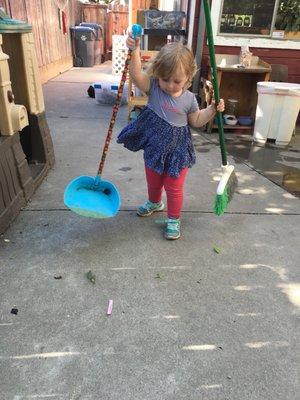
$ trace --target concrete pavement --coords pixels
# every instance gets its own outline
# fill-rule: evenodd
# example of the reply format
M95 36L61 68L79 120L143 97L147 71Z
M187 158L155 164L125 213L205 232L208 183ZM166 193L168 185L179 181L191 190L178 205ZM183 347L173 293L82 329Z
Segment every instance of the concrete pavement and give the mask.
M31 201L0 240L1 277L0 286L0 364L1 400L40 399L85 400L296 400L299 395L299 327L300 287L299 264L300 200L241 163L235 164L240 186L225 215L217 218L211 211L217 180L220 175L220 149L195 131L194 136L198 162L191 170L187 179L181 239L174 242L165 241L162 234L162 226L156 221L164 217L163 213L147 218L138 218L135 214L136 206L145 199L146 191L141 153L131 153L113 141L102 176L118 185L122 198L121 212L112 220L96 220L81 218L65 208L62 200L64 188L73 177L83 174L92 175L96 172L112 108L98 105L85 94L89 84L104 79L110 71L109 63L93 69L73 69L44 85L47 117L55 148L56 164ZM115 135L126 124L127 110L123 105L116 124ZM112 316L105 315L109 298L114 300ZM93 285L84 275L90 269L97 277ZM13 307L18 309L18 315L10 314ZM214 251L214 245L220 248L220 255Z

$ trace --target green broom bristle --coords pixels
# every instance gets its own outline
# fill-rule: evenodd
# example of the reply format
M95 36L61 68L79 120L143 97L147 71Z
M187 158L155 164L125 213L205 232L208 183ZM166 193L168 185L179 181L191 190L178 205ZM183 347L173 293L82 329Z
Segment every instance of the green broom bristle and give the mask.
M216 195L215 199L214 208L214 213L219 216L220 215L222 215L225 211L228 205L229 201L228 191L228 187L226 186L224 191L222 195Z
M237 187L238 183L237 177L234 171L233 171L227 183L227 187L226 185L228 196L228 201L229 203L232 199Z
M236 175L234 171L233 171L230 176L226 185L224 191L221 195L216 195L215 199L214 208L214 213L219 216L223 214L232 198L238 183Z

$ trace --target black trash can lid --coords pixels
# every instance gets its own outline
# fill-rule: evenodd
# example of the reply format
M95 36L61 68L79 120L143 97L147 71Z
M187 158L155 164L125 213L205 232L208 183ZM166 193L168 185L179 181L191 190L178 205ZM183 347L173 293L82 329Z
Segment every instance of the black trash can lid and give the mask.
M80 26L73 26L75 27L70 27L70 30L76 35L81 35L88 34L89 38L92 40L94 40L97 36L95 31L92 27Z
M80 26L93 27L91 28L98 29L103 29L102 25L96 23L88 22L82 22L78 25Z
M97 39L99 39L102 37L99 35L103 35L103 29L102 25L96 23L88 22L81 22L79 26L87 27L91 27L92 28L96 31Z
M89 32L93 31L95 33L94 29L92 27L82 26L76 26L69 28L72 30L83 32L85 32L83 31Z

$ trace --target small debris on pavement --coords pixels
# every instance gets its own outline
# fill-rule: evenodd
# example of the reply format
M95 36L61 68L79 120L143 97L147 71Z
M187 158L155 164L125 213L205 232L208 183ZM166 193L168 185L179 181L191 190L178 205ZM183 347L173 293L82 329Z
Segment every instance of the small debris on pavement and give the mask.
M16 308L12 308L11 310L11 314L17 315L18 313L18 309Z
M123 167L118 170L125 172L126 172L132 169L133 168L127 167Z
M62 276L60 275L54 275L54 279L62 279Z
M160 279L162 279L164 276L164 274L160 272L156 274L155 278Z
M214 252L217 252L215 253L220 254L221 251L219 247L218 246L214 246L213 248Z
M94 275L90 269L86 274L86 278L91 281L94 285L95 283L96 278L95 273Z
M112 313L113 304L113 300L109 300L108 304L107 315L111 315Z
M4 241L4 242L9 243L10 241L10 240L5 238Z

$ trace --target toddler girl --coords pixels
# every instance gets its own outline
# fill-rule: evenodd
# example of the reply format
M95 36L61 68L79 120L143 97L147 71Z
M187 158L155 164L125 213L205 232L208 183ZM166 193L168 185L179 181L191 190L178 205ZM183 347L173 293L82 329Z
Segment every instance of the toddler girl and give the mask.
M149 216L153 213L165 209L162 200L162 189L165 188L167 199L167 218L164 233L166 239L178 239L180 235L180 216L183 203L183 187L188 170L195 162L195 154L189 124L195 127L201 127L214 117L216 110L214 103L203 110L199 109L195 95L186 89L190 86L197 69L192 52L183 44L176 42L166 44L160 51L147 72L142 71L140 57L140 38L133 39L129 33L126 43L129 48L133 49L129 72L134 83L140 90L148 95L148 104L143 109L136 120L127 125L118 136L117 142L123 144L128 149L132 151L144 150L145 169L148 191L148 200L137 209L137 214L142 217ZM217 107L221 113L224 109L224 102L222 99Z

